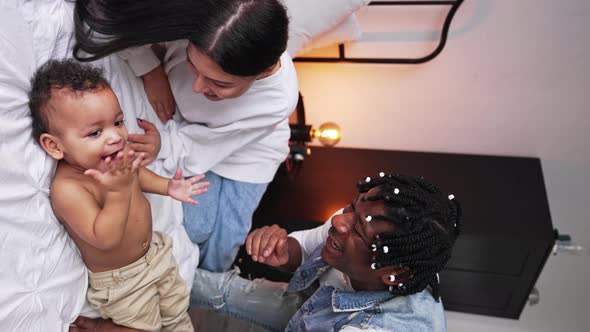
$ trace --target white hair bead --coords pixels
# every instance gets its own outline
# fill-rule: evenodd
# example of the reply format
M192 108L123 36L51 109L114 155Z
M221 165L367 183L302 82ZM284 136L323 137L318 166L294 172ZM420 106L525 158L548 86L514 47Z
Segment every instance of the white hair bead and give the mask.
M369 222L372 220L372 216L368 215L370 216L366 216L365 219L368 223Z
M365 181L367 182L367 183L371 181L371 177L366 177Z
M376 263L371 263L371 269L375 270L376 268Z
M379 175L382 179L385 175L385 173L384 172L380 172Z
M373 248L371 250L375 252L376 250L377 252L377 248L376 244L371 244L371 248Z
M384 253L388 253L389 249L387 246L383 246L383 251Z
M397 194L395 195L399 194L400 190L397 188L394 189L394 194Z
M396 280L396 276L392 274L392 275L389 276L389 280L390 282L394 282Z
M452 200L456 197L452 194L450 194L448 197L449 200Z

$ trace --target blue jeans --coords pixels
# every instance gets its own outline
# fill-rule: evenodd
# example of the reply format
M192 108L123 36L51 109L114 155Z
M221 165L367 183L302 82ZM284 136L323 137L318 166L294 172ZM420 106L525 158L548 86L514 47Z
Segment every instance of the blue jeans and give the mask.
M271 331L284 331L289 321L306 299L304 292L286 293L287 283L269 281L264 279L248 280L240 277L237 270L221 273L215 273L197 268L190 296L192 306L196 306L232 317L248 321Z
M192 197L200 203L196 205L183 203L184 221L184 227L191 241L200 247L200 257L199 266L204 269L216 272L227 271L231 266L238 252L240 246L244 243L252 224L252 216L260 201L266 189L268 184L246 183L225 178L209 171L204 180L210 182L209 191L201 196Z
M348 291L335 289L331 286L316 288L313 284L296 292L293 288L293 279L288 289L288 283L272 282L264 279L248 280L240 277L237 270L221 273L214 273L197 268L190 297L192 307L197 306L218 313L247 321L272 331L296 332L307 331L340 331L345 325L363 330L369 327L381 331L420 332L446 332L446 322L442 302L435 302L429 290L406 296L394 296L386 290L378 291ZM297 272L292 278L317 279L317 275L304 273L297 276Z

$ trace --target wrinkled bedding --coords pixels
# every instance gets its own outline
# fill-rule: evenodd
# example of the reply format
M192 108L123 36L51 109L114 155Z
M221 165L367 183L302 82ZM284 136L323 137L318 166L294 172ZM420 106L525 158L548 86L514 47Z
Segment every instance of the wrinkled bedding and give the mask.
M92 315L85 303L87 272L76 248L63 227L55 218L50 207L49 188L56 163L32 140L27 95L30 88L29 80L36 68L50 58L70 57L72 44L72 19L73 2L39 0L31 1L1 0L0 5L0 115L0 263L0 331L66 331L69 324L81 313ZM134 120L138 117L157 123L157 119L147 101L141 81L134 76L127 64L115 55L98 61L94 65L103 66L124 111L127 127L131 133L142 133ZM154 227L171 235L174 241L174 254L179 264L181 274L189 287L198 261L198 248L190 242L182 225L182 209L180 203L167 197L148 195L152 208ZM154 171L167 176L171 176L154 164ZM167 128L160 127L161 131L166 132Z
M48 59L70 57L73 44L73 2L64 0L0 0L0 264L0 331L67 331L69 325L78 315L97 316L86 304L87 272L75 246L53 214L50 206L49 189L56 164L32 139L27 94L30 89L30 79L35 70ZM135 77L128 64L115 55L94 62L95 65L103 67L125 114L126 125L130 133L143 133L134 120L137 116L157 124L162 137L162 154L168 157L149 166L154 171L164 176L171 176L183 151L176 135L176 123L172 120L164 126L160 123L145 96L141 80ZM311 43L311 38L339 28L338 24L346 19L350 22L354 11L366 4L369 0L331 0L318 9L316 1L284 0L291 18L289 47L292 55ZM154 229L168 233L174 240L174 254L179 265L179 269L189 288L198 262L198 248L190 242L182 225L182 208L180 203L164 196L147 195L152 207ZM345 34L357 37L360 33L356 27ZM349 38L339 36L334 42Z

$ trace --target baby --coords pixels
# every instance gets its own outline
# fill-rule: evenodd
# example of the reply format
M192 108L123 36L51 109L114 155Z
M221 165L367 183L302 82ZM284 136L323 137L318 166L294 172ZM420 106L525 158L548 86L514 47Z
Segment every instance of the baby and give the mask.
M144 156L127 148L127 132L122 111L117 98L99 69L70 60L51 60L36 71L33 77L29 103L33 119L33 134L47 154L59 161L51 189L51 201L54 212L76 244L89 271L88 301L105 318L110 318L117 324L143 330L194 331L188 314L189 292L178 272L172 252L171 238L161 232L152 232L152 219L150 205L143 192L168 195L180 201L196 204L190 197L207 191L208 182L197 182L204 177L200 175L184 180L180 168L172 179L161 177L141 166Z

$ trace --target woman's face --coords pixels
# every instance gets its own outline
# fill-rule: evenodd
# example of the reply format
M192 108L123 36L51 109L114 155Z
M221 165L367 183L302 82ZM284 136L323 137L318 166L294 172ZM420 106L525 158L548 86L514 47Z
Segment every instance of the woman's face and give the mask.
M189 69L193 74L195 78L192 88L195 93L202 93L208 99L212 101L217 101L225 99L236 98L244 94L258 77L256 76L238 76L229 74L223 71L223 69L208 56L190 43L187 49L188 65Z

